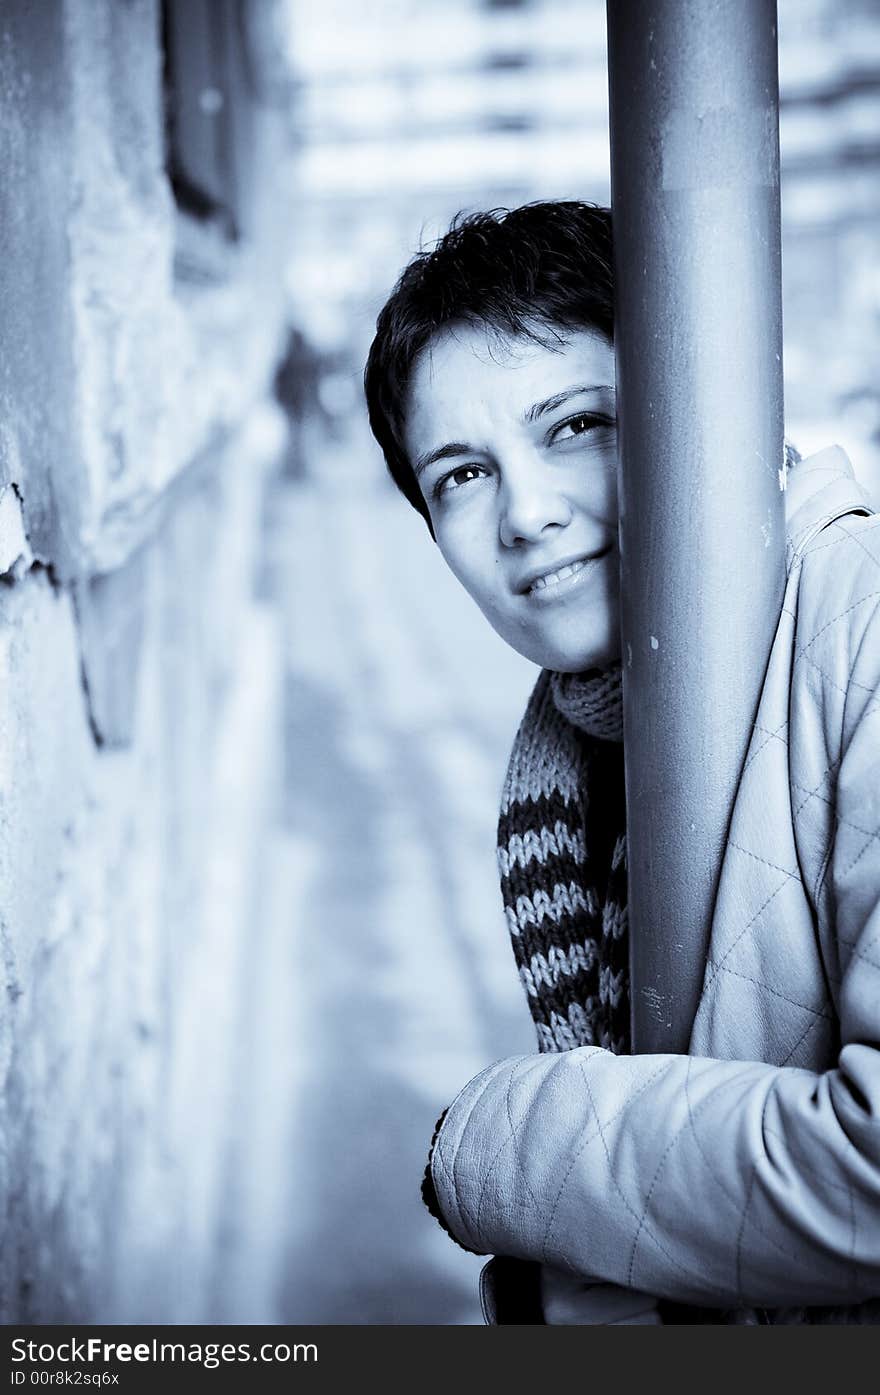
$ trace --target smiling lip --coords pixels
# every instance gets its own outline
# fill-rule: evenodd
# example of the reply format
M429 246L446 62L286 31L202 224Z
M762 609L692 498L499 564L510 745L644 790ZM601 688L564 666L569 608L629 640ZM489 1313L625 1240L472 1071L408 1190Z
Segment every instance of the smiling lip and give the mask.
M531 573L516 587L520 594L550 599L557 589L591 569L593 565L603 559L611 551L611 543L597 554L587 554L561 560Z

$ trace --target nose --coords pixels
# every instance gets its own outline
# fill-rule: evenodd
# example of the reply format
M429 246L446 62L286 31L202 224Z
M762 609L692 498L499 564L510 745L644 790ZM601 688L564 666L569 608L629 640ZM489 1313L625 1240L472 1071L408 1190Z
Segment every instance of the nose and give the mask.
M533 467L504 471L500 498L499 536L503 545L510 548L526 543L537 542L549 530L566 527L572 520L571 505L565 496L535 461Z

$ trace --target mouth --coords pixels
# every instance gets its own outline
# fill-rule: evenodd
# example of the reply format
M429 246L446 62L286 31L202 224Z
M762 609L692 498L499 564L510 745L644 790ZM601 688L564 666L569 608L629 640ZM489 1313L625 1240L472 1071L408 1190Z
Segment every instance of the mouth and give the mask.
M551 569L547 568L525 579L518 588L520 594L538 597L549 600L574 584L595 568L612 550L612 543L600 552L560 562Z

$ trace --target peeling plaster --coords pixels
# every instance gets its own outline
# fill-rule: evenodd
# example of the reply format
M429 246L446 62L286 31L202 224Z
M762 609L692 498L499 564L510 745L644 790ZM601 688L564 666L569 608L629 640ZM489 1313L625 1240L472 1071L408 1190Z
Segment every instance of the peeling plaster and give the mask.
M652 1019L662 1025L669 1026L671 1021L671 1006L668 996L652 986L646 986L641 991L641 998Z
M5 577L11 573L13 580L18 580L23 572L29 568L34 560L28 541L23 519L21 498L16 485L12 484L6 488L0 490L0 577Z
M773 531L773 513L768 509L767 522L761 525L761 531L764 541L765 550L771 546Z
M251 600L260 545L261 488L277 447L252 427L271 379L282 321L283 224L260 211L251 247L238 249L223 285L194 287L174 275L175 214L163 168L157 0L64 0L56 6L9 0L0 23L0 112L8 154L0 285L4 292L4 360L0 391L0 1003L0 1195L18 1199L0 1227L0 1319L11 1321L156 1319L206 1321L214 1316L216 1238L225 1223L224 1179L230 1082L239 1089L235 1031L240 1015L241 965L248 957L276 793L282 652L264 607ZM252 156L264 191L277 190L281 126L264 111ZM140 546L150 550L144 586L134 576Z

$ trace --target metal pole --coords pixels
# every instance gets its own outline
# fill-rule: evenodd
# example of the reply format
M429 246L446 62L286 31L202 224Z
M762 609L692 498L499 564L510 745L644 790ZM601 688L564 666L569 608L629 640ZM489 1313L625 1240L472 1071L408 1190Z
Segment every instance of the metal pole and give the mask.
M622 621L634 1049L686 1052L700 992L722 848L776 623L784 580L783 437L776 0L607 0L621 473Z

